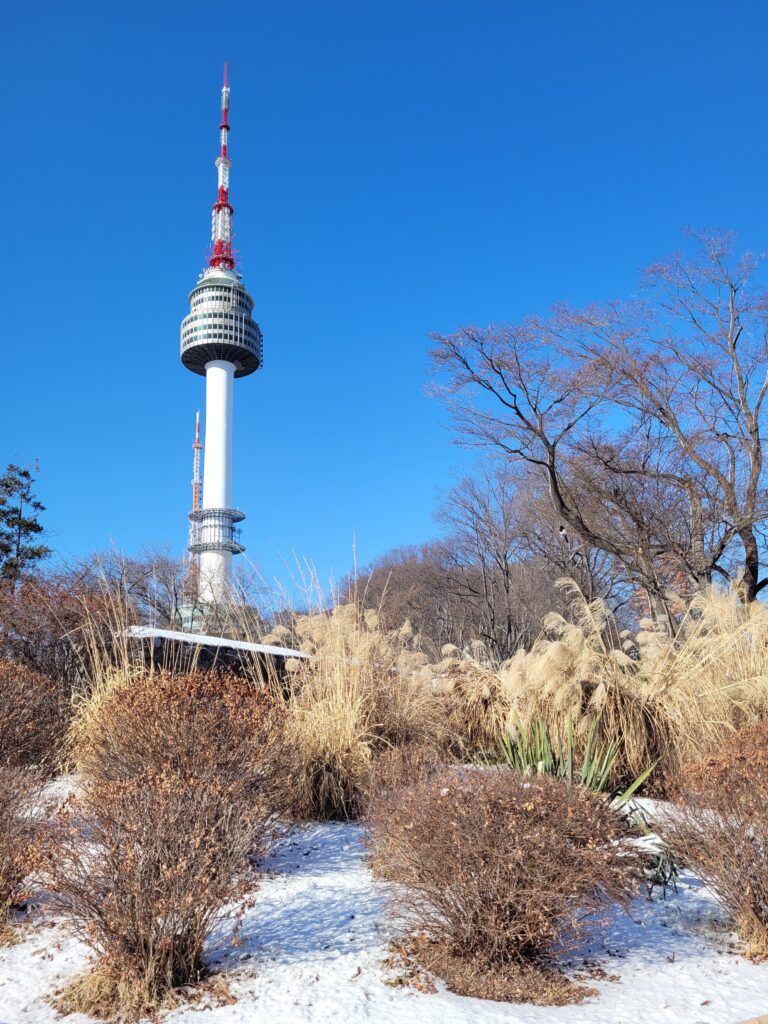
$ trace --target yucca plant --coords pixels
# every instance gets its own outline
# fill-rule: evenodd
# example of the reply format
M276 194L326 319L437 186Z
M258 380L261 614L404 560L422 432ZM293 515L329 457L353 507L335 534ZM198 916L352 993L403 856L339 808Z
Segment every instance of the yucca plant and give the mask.
M576 765L573 723L569 715L564 742L553 735L547 722L538 715L526 727L518 720L511 735L503 735L499 742L500 752L504 763L522 775L548 775L566 779L569 784L576 783L592 791L610 793L618 806L626 803L646 781L656 765L650 765L627 787L612 788L611 781L614 768L621 751L621 742L617 740L609 742L599 740L597 717L593 719L588 729L580 762Z

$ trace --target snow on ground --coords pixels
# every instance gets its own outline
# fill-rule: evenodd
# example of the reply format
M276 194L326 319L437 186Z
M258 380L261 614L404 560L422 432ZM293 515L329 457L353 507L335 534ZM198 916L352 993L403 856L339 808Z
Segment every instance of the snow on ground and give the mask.
M311 1022L384 1022L394 1024L679 1024L733 1024L768 1011L768 965L755 965L738 956L719 922L719 914L709 892L690 875L684 875L677 896L637 902L630 917L619 919L603 933L590 952L616 981L589 982L600 989L599 997L577 1006L551 1008L495 1003L459 997L443 991L431 994L385 984L393 975L382 966L393 931L386 914L386 887L372 878L366 866L360 826L344 824L306 826L280 842L273 857L262 865L268 873L244 922L240 945L224 945L211 951L211 963L228 978L236 1002L231 1005L182 1007L165 1016L166 1024L307 1024ZM31 926L23 942L0 950L0 1024L51 1024L57 1018L45 995L86 967L88 954L61 923L41 921ZM86 1024L88 1017L69 1016L69 1024Z

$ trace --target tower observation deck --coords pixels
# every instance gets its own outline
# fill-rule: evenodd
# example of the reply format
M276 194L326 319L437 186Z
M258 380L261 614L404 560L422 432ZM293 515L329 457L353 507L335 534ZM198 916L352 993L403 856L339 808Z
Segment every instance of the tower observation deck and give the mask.
M203 603L219 605L226 602L230 596L232 555L244 552L236 526L246 517L241 511L232 507L232 436L234 379L250 375L262 365L262 333L252 316L254 304L235 268L232 246L233 209L229 201L229 173L231 165L228 152L230 89L225 65L221 97L220 154L216 161L218 172L218 193L212 216L212 248L209 263L189 295L190 311L181 324L181 361L186 368L206 378L206 399L204 461L202 506L189 512L189 551L199 557L199 597Z
M238 378L251 374L260 367L262 360L262 333L251 317L254 303L235 272L214 267L203 272L198 283L189 295L190 313L183 319L181 327L181 360L185 367L205 377L207 364L213 360L225 360L235 365L234 376Z

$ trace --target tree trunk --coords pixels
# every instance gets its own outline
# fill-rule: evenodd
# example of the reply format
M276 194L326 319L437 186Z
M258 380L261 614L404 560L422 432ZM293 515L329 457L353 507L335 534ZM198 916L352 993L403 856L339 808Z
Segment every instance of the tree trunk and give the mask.
M749 603L756 600L760 566L760 559L758 547L754 532L750 527L738 533L744 548L744 570L743 583L745 600Z
M651 618L657 631L662 634L667 636L671 639L675 637L677 633L677 625L662 594L656 591L646 588L646 594L649 602Z

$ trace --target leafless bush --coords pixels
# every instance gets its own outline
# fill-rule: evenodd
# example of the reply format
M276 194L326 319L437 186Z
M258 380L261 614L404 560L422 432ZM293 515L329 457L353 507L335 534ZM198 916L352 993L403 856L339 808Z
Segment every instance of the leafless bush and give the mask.
M640 856L628 839L628 826L599 795L544 777L521 781L512 772L447 768L410 786L383 792L371 799L368 821L374 871L405 886L398 902L406 917L428 932L430 941L421 945L422 962L444 976L450 988L462 994L491 995L495 998L533 998L520 991L521 972L539 971L548 1001L569 1001L584 996L551 968L556 956L577 946L596 917L630 901L636 890Z
M60 682L67 695L73 689L79 673L79 666L70 642L66 639L82 622L84 606L89 604L93 596L82 580L69 573L56 576L25 576L15 588L0 587L0 659L22 664L30 669Z
M40 825L39 813L42 805L42 776L33 769L3 764L0 768L0 940L10 937L10 920L13 909L21 904L29 894L25 885L36 862L36 840Z
M697 793L708 798L712 806L728 807L734 802L746 801L746 808L759 807L759 802L753 803L753 798L768 784L768 722L758 722L743 727L719 744L716 752L710 753L686 765L680 770L677 781L678 793Z
M270 726L272 704L267 695L243 678L211 673L181 675L160 672L128 682L122 678L92 701L87 713L80 714L72 731L71 743L81 779L87 785L117 782L136 776L149 767L160 766L194 775L196 770L251 780L263 793L262 752Z
M70 710L68 696L60 683L21 664L7 661L0 661L0 765L30 766L34 765L49 768L55 764L67 726Z
M157 676L140 679L132 686L118 686L104 697L81 740L82 793L61 811L45 850L47 880L58 904L99 957L93 972L70 987L60 998L60 1008L116 1017L120 1014L137 1017L174 1002L176 987L198 980L205 972L203 944L223 921L229 904L242 898L254 881L249 876L248 855L264 847L271 821L271 806L260 758L268 727L268 710L242 680L196 675L185 677Z
M675 805L667 820L666 837L676 857L710 885L720 903L731 916L750 956L761 959L768 956L768 751L768 724L762 723L743 729L725 742L718 753L698 761L681 772Z
M430 779L441 772L447 762L447 752L436 747L411 745L399 747L390 747L378 754L373 763L370 778L370 792L379 796L394 792L406 786L412 786L415 782Z

